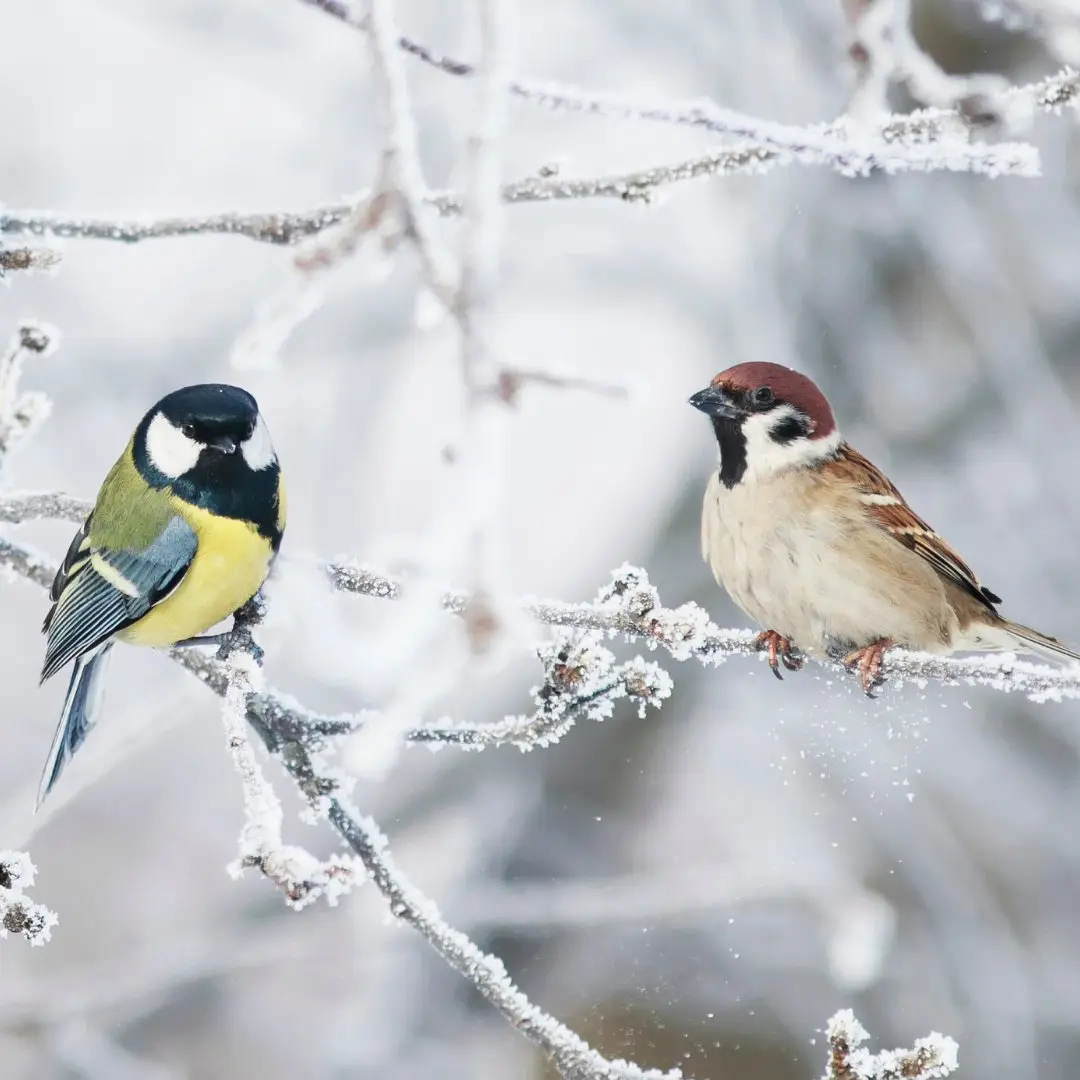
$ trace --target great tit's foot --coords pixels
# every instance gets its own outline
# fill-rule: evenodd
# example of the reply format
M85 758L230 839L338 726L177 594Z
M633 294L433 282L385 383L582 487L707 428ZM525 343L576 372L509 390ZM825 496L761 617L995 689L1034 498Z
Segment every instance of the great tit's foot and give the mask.
M782 681L783 677L779 669L780 662L789 671L798 671L803 667L805 660L797 654L790 640L773 629L760 633L755 640L754 645L759 651L768 651L768 663L775 676Z
M202 635L182 640L175 643L172 648L185 648L199 646L221 646L228 637L228 633L211 635Z
M862 688L868 697L875 698L874 689L886 681L882 671L884 654L897 643L891 638L882 638L861 649L849 653L842 661L843 665L850 670L857 668Z
M233 627L226 633L221 635L217 658L226 661L233 653L241 650L249 653L258 665L262 665L265 654L254 638L254 630L261 622L265 615L265 605L260 591L233 614Z

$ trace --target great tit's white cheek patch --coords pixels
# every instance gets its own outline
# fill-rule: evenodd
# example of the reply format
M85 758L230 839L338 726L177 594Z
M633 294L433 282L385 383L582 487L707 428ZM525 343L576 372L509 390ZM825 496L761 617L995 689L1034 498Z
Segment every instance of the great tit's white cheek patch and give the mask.
M241 443L241 451L248 466L254 471L260 471L272 465L277 458L266 426L260 414L250 438Z
M191 470L196 465L203 447L199 443L183 434L181 430L173 425L161 412L153 417L146 431L146 451L152 465L165 476L176 478Z

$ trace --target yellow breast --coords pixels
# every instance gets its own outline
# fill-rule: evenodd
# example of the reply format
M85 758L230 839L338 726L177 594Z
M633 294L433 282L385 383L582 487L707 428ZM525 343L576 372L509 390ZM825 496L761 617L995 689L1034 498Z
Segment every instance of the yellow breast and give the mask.
M118 635L121 640L136 644L163 647L204 633L244 604L256 593L266 579L274 555L270 544L251 524L211 514L172 497L173 506L198 535L198 547L191 566L175 590L143 617Z

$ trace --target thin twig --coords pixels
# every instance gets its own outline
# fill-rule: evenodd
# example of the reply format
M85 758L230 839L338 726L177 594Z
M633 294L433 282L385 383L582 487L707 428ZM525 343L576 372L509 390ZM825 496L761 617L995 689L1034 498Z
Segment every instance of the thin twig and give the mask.
M994 175L1038 175L1038 153L1028 144L970 144L962 139L950 139L947 150L929 144L944 138L944 127L933 140L888 139L884 134L850 143L832 129L792 127L738 113L703 98L687 101L635 100L629 96L545 82L515 79L507 83L507 93L536 105L558 111L689 126L726 136L747 139L794 162L830 166L847 175L862 175L878 170L889 172L936 169L984 172ZM400 49L444 73L459 77L476 77L479 67L437 53L423 45L403 36L397 41ZM351 17L348 5L340 3L316 3L320 9L358 30L367 31L366 24Z
M459 509L464 519L466 571L472 597L466 611L466 625L474 652L486 652L502 627L497 608L501 602L507 561L504 542L505 502L508 492L509 395L501 392L503 374L493 339L493 303L501 252L503 213L500 198L510 65L508 58L512 38L513 0L477 0L481 50L476 117L468 149L468 173L462 241L461 278L454 309L461 335L461 368L465 394L465 431L455 456L460 487Z
M428 287L440 302L449 307L456 283L456 269L452 259L429 224L429 194L420 163L419 140L410 102L404 68L394 47L398 32L394 21L392 0L372 0L369 19L374 81L384 134L384 147L382 163L383 182L393 194L404 220L405 228L419 255Z
M19 383L25 361L30 358L43 358L55 350L59 336L56 329L28 320L21 323L0 356L0 466L16 446L30 437L49 416L52 404L43 393L36 391L19 392Z

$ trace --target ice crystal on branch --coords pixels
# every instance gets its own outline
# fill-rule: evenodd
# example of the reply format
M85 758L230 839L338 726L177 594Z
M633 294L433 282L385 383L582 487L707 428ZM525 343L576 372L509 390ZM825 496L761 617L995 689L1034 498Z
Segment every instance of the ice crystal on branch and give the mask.
M952 1074L958 1067L958 1045L953 1039L935 1032L916 1041L913 1049L899 1049L872 1054L861 1045L870 1035L850 1010L840 1010L830 1020L825 1031L829 1046L827 1069L822 1080L939 1080Z
M19 392L19 384L26 360L33 357L45 359L55 348L60 336L55 329L34 321L25 321L20 324L5 350L0 355L0 467L11 451L34 434L51 413L51 402L43 393L36 391Z
M58 916L44 905L33 903L23 892L32 887L36 876L36 867L25 852L5 850L0 852L0 938L5 938L10 934L22 935L31 946L40 946L50 942L52 929L57 925Z

